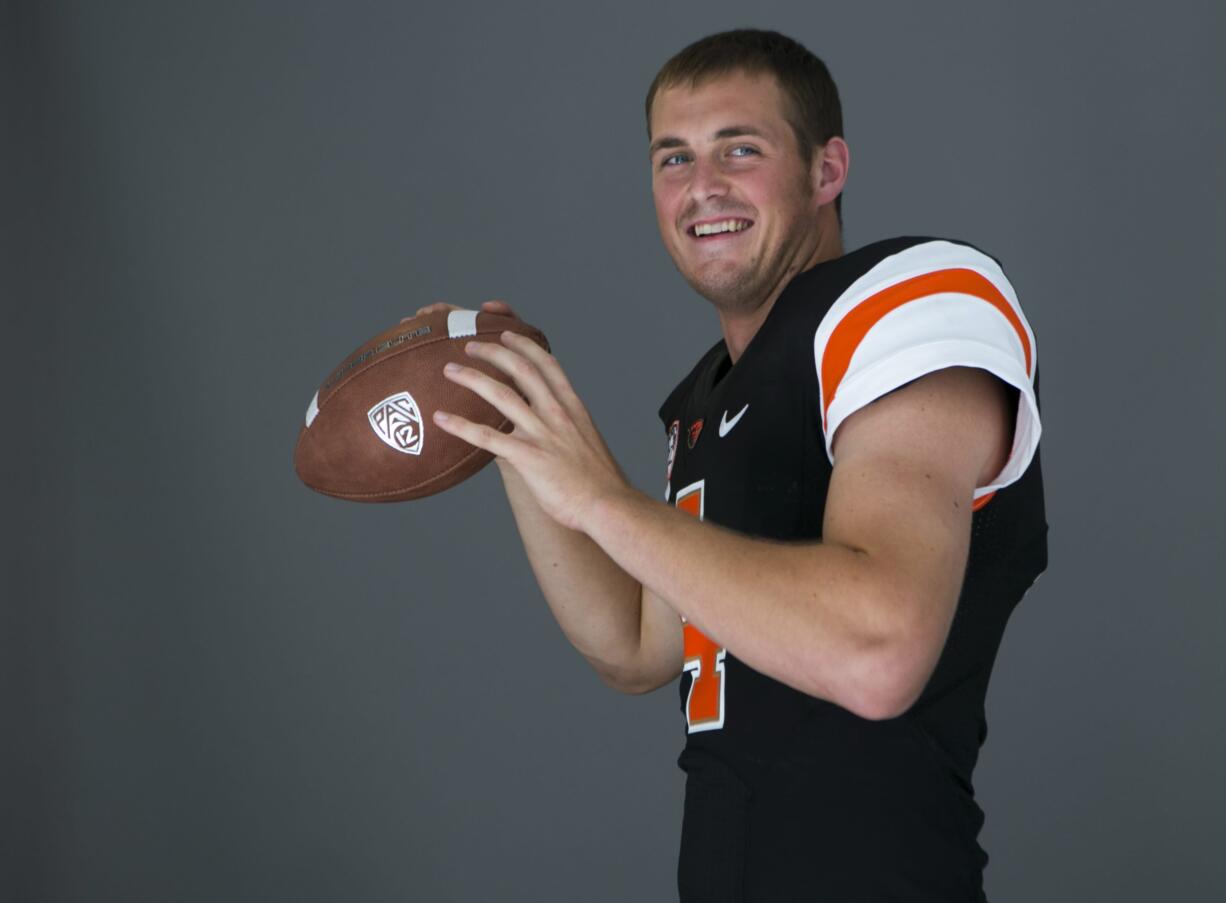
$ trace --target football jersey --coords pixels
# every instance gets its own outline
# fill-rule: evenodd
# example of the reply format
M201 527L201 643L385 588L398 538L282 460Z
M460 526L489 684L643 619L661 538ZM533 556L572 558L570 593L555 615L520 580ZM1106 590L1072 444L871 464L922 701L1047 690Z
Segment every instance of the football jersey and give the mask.
M1011 453L1001 473L974 493L968 565L952 624L937 665L919 699L900 717L873 722L755 671L689 624L683 625L685 657L679 696L687 734L679 764L688 776L678 877L682 901L887 900L983 900L982 871L988 858L976 840L984 819L973 795L971 775L987 731L983 701L1006 619L1046 564L1046 526L1038 449L1040 426L1035 341L1014 292L998 261L967 243L909 236L878 242L800 273L787 286L734 366L722 340L706 353L659 409L669 441L666 499L696 517L753 536L783 541L820 540L833 457L832 439L840 423L864 405L925 374L950 366L981 367L1016 389L1017 412Z

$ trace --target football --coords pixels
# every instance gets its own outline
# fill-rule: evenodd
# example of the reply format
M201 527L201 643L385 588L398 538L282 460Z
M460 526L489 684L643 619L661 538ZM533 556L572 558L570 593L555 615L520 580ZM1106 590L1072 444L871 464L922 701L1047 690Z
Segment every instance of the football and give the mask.
M487 363L468 356L463 349L467 341L497 341L506 329L527 336L548 350L544 334L515 317L468 310L453 310L426 314L398 324L364 343L329 374L309 403L294 453L294 468L304 484L315 491L342 499L366 502L390 502L417 499L443 491L472 476L493 459L491 454L435 427L431 416L440 409L507 432L511 425L495 408L471 391L444 378L443 367L451 360L474 368L512 386L510 379Z

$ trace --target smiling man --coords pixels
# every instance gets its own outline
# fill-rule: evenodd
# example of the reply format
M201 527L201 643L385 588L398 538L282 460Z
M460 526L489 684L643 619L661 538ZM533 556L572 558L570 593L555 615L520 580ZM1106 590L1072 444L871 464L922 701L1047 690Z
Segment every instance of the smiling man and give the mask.
M966 242L897 237L843 253L839 205L850 164L837 90L825 66L804 47L777 33L743 30L710 36L684 49L663 67L647 95L652 190L662 239L681 274L716 310L723 336L672 391L660 411L668 442L664 503L630 487L556 360L529 341L508 332L501 345L474 342L468 352L510 374L520 394L470 368L450 367L448 377L492 402L515 424L507 435L440 412L438 426L496 455L521 536L543 593L566 635L611 687L641 694L678 679L686 736L679 763L688 777L677 880L683 901L980 901L985 854L976 839L984 818L973 797L971 774L986 731L983 697L1009 613L1046 564L1046 527L1037 447L1040 434L1034 337L999 262Z

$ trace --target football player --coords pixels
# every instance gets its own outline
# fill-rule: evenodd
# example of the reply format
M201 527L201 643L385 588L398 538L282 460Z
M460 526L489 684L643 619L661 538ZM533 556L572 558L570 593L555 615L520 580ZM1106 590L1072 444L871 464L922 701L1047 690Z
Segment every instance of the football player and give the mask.
M663 502L630 486L556 359L520 335L468 346L468 353L510 375L522 395L470 368L450 366L448 377L489 401L515 425L509 435L439 412L437 426L495 454L517 525L543 594L567 637L609 685L627 693L645 693L678 679L686 742L679 761L687 776L678 877L682 901L797 900L983 901L981 815L970 778L986 732L983 697L1009 613L1046 565L1046 527L1038 452L1040 426L1035 338L999 261L965 241L901 236L844 252L839 204L851 163L837 90L825 65L803 46L777 33L740 29L703 38L666 62L647 93L648 152L661 239L682 275L713 307L723 335L667 397L659 412L668 446Z

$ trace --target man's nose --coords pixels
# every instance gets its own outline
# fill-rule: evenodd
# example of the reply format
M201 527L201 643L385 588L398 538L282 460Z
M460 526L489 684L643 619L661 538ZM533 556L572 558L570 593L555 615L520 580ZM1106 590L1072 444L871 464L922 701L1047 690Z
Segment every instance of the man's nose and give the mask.
M704 157L699 157L692 163L690 186L690 192L694 200L701 201L714 197L720 197L726 195L729 187L727 177L717 161Z

